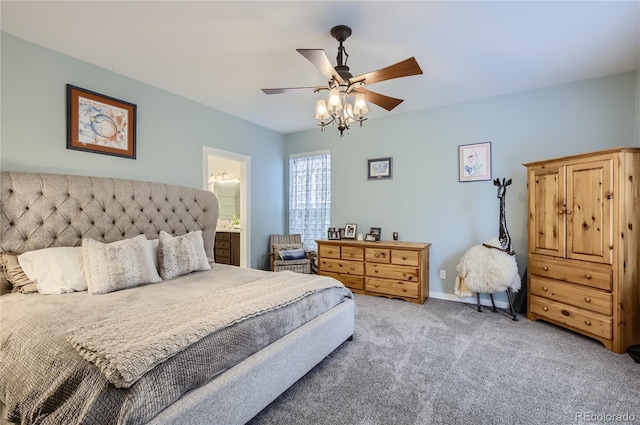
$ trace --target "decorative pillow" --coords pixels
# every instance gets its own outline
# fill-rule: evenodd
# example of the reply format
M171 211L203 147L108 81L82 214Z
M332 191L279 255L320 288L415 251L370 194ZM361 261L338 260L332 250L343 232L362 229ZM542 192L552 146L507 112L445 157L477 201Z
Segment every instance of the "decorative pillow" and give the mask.
M202 236L202 231L198 230L180 236L174 237L161 230L159 237L158 256L160 275L164 279L169 279L196 271L211 270L204 248L204 242Z
M283 260L295 260L306 259L307 257L305 251L302 249L298 249L282 250L281 248L280 253L280 258Z
M274 257L274 259L280 259L282 258L280 252L282 250L303 249L304 247L302 243L295 243L291 244L272 244L272 249Z
M24 272L17 259L17 254L11 253L3 253L0 260L3 272L3 278L7 285L3 284L2 293L12 292L13 287L13 292L30 293L38 292L38 289L35 283L30 280Z
M153 260L152 245L143 234L133 238L114 242L107 244L90 239L83 239L82 246L82 251L89 294L102 294L132 287L147 283L156 283L162 280L159 276Z
M53 247L25 252L17 257L20 266L29 280L36 284L38 291L43 294L59 294L71 292L87 290L87 281L83 270L82 251L82 247Z

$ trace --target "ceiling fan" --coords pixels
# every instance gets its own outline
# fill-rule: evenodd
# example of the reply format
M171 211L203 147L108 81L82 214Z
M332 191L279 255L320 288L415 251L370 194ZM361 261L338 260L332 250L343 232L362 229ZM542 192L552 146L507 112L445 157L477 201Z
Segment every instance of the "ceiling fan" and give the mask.
M327 89L330 93L328 103L323 100L318 101L316 113L316 119L322 121L318 125L323 128L331 123L336 124L342 136L344 130L349 130L349 124L358 121L361 126L365 119L363 115L368 112L366 101L370 102L390 111L400 104L403 100L380 94L364 88L364 86L387 80L409 76L423 74L421 69L414 57L402 61L384 68L354 77L350 72L347 63L348 56L342 43L352 34L351 28L345 25L339 25L331 28L331 34L339 43L336 67L332 65L323 49L297 49L297 51L315 65L328 80L328 86L322 86L262 89L266 95L312 90L318 92ZM353 104L348 103L349 97L355 95L355 100Z

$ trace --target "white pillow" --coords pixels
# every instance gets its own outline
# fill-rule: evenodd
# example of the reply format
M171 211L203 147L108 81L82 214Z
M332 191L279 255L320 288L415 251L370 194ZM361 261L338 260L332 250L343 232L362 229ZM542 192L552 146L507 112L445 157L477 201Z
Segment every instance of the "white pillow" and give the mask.
M83 239L82 250L86 277L90 294L102 294L132 287L147 283L156 283L162 280L159 276L153 260L152 247L152 242L147 240L143 234L136 237L107 244L90 239Z
M87 290L88 286L83 269L82 247L53 247L26 252L18 256L18 261L24 272L31 281L35 283L40 293L45 294L59 294L78 291L83 291Z
M204 248L204 244L202 236L202 231L198 230L181 236L173 237L162 230L159 235L158 258L160 275L164 279L169 279L196 271L211 270Z

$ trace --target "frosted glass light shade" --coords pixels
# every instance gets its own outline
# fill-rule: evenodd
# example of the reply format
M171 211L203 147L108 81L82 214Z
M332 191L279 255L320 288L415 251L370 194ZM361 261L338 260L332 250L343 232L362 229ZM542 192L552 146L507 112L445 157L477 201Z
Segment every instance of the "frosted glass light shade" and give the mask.
M333 88L330 92L329 99L329 107L332 111L336 111L342 109L342 106L340 98L340 93L338 89L337 88Z
M356 97L354 109L354 113L358 115L363 115L367 113L368 113L368 108L363 94L357 94Z
M318 100L316 109L315 118L317 120L324 120L330 117L324 100Z

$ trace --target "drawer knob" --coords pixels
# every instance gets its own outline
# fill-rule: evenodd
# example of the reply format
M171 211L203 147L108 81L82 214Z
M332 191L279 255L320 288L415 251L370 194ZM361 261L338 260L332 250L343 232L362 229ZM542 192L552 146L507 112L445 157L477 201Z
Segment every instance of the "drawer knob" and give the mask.
M374 284L374 287L378 288L380 286L378 284Z
M408 257L403 256L402 258L403 260L407 260Z
M591 279L593 277L589 274L585 274L585 278L587 279Z
M544 271L548 271L550 269L546 266L544 266L543 269Z
M570 312L566 310L562 310L561 313L565 316L570 316L571 314Z
M584 297L584 299L586 302L590 302L591 301L590 297Z
M355 270L355 267L353 266L352 265L351 270Z
M375 273L379 273L379 269L378 271L376 268Z
M546 311L548 311L548 307L544 306L543 305L543 310Z
M329 255L330 254L334 252L332 250L328 250Z
M379 254L375 254L375 258L379 258L381 256Z
M403 272L403 276L406 276L406 272Z
M544 290L542 291L548 291L548 289L545 285L542 289Z
M584 321L585 325L590 326L591 324L592 323L588 320L586 320Z
M407 292L407 289L406 288L402 288L403 293L404 292Z

